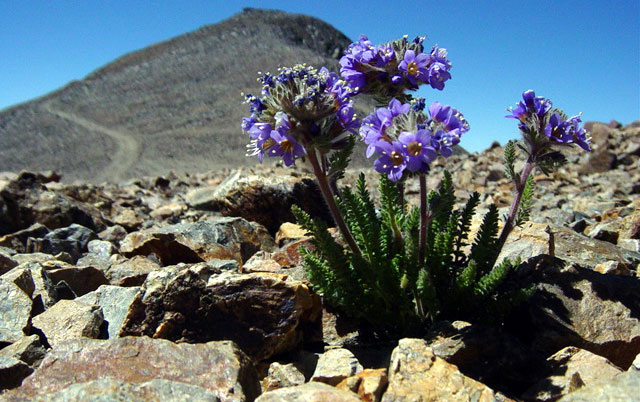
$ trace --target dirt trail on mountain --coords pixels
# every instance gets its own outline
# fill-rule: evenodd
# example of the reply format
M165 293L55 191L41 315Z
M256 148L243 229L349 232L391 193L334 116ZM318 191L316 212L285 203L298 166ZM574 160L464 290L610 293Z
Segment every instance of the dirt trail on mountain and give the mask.
M139 159L141 151L141 145L131 134L124 132L111 129L103 126L93 121L86 119L75 114L66 112L56 109L48 103L43 103L42 106L44 110L59 117L79 125L91 131L100 133L110 137L116 142L116 151L110 157L111 161L95 179L98 182L102 181L117 182L122 180L127 177L127 173Z

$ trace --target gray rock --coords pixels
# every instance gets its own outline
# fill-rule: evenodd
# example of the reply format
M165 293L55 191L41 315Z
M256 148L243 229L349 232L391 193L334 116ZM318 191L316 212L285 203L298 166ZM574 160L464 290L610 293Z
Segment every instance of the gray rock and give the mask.
M87 244L92 240L97 238L97 235L90 229L77 224L73 224L67 227L56 229L44 236L40 251L51 254L56 254L62 252L67 252L76 260L80 257L83 252L87 250Z
M45 269L41 263L25 263L13 269L15 270L26 269L30 270L30 274L33 281L33 293L31 297L33 302L32 314L34 315L38 314L54 305L58 299L57 291L53 282Z
M0 350L0 356L5 356L14 358L22 361L32 367L37 367L45 356L46 354L46 349L41 343L39 337L35 334L30 336L26 336L8 346L7 346Z
M88 252L108 260L111 255L117 252L116 248L115 248L111 242L102 240L95 239L87 242L87 248Z
M258 397L254 402L279 402L283 401L300 402L310 401L319 402L360 402L361 400L358 395L346 390L338 389L323 383L311 382L306 384L290 387L282 388L267 392Z
M619 374L609 381L602 382L582 388L565 396L558 400L560 402L589 402L593 401L604 402L631 401L637 401L640 394L640 371L627 371Z
M141 287L120 287L116 286L102 285L96 290L76 299L76 301L85 303L91 305L96 305L101 307L104 320L107 324L108 338L112 339L117 337L119 333L130 306Z
M162 379L156 379L139 384L126 382L105 378L72 385L53 393L37 396L33 401L44 402L67 402L100 401L131 401L135 402L152 401L182 402L191 401L220 401L220 393L209 390L204 388L175 381L170 381Z
M63 342L68 340L82 337L93 338L97 338L100 334L100 328L104 320L101 307L84 303L74 300L61 300L46 311L34 317L32 321L34 327L42 331L46 337L48 342L54 349Z
M231 342L225 341L199 344L175 343L160 339L153 339L146 337L127 337L108 340L97 340L84 338L67 341L59 345L50 352L36 371L23 382L22 386L6 394L8 400L31 400L38 397L46 400L49 394L60 392L69 386L104 379L139 385L155 380L177 382L211 391L222 401L250 401L258 396L260 389L255 370L250 359ZM109 395L109 386L97 386Z
M0 275L1 275L9 271L18 265L18 262L14 260L11 256L1 250L0 251Z
M192 268L171 267L150 273L141 291L136 297L130 308L120 335L148 336L184 342L197 343L226 339L233 340L248 354L258 361L277 354L293 350L305 342L319 340L321 307L319 296L311 291L305 283L286 280L286 276L259 274L241 274L227 272L217 275L215 269L198 264Z
M29 331L31 325L30 318L32 302L28 295L14 283L8 281L4 279L0 278L0 343L12 343L18 341Z
M254 222L249 222L241 218L219 217L191 224L179 224L130 233L121 243L120 251L126 256L155 254L162 261L163 265L173 265L181 262L188 263L207 261L213 259L233 259L241 263L245 262L256 252L262 249L270 251L275 248L275 243L264 227Z
M50 231L47 227L39 223L34 223L34 224L25 229L0 237L0 245L8 247L20 252L29 252L33 250L27 250L27 246L29 238L33 238L38 239L43 237Z
M357 374L364 369L353 353L346 349L339 348L337 349L331 349L321 354L319 357L315 371L310 381L322 382L334 386L346 378Z
M23 362L17 359L8 356L0 355L0 391L4 389L10 389L18 387L26 377L32 373L33 369Z
M261 382L262 393L280 388L289 387L304 384L305 382L305 376L293 363L283 364L278 362L274 362L269 365L267 375Z

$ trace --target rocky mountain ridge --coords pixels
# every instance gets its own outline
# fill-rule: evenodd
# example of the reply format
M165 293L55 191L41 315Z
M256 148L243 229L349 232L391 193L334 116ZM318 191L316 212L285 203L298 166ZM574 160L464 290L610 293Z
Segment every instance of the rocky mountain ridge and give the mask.
M535 294L514 312L501 328L459 321L434 323L422 339L379 340L367 328L324 303L307 280L297 248L311 243L293 222L289 207L295 203L314 215L328 218L309 170L301 164L291 169L269 165L192 174L177 173L133 179L119 184L61 183L57 173L4 173L0 178L0 390L0 400L85 400L94 398L138 400L179 400L187 395L194 400L257 401L304 400L359 401L435 400L534 401L633 400L640 392L640 129L640 121L623 127L615 123L586 123L593 139L593 152L568 151L568 164L549 176L535 175L536 194L530 221L514 231L498 258L522 259L516 279L535 285ZM504 211L509 205L512 190L501 165L503 148L498 144L483 152L437 160L429 175L429 187L435 188L444 168L452 172L457 195L463 202L473 190L482 193L480 212L494 202ZM408 202L417 203L417 185L409 181ZM361 169L350 169L342 183L353 183ZM364 169L370 183L375 186L375 171Z
M351 40L326 23L311 17L270 10L247 9L228 19L123 56L87 76L43 97L0 111L0 171L39 170L55 170L63 174L65 182L78 179L116 182L145 175L162 175L172 170L184 172L203 171L221 167L238 167L255 163L244 157L246 139L239 127L242 116L246 114L241 94L260 91L256 80L259 71L276 71L278 66L300 63L337 68L337 60Z

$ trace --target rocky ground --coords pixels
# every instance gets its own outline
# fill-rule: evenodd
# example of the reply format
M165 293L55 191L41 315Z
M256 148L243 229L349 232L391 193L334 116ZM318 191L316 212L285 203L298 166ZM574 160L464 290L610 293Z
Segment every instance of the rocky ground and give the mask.
M306 280L297 249L309 241L291 221L290 205L298 204L317 216L327 216L308 170L268 166L200 174L142 178L117 185L61 184L56 173L4 173L0 179L0 390L2 400L185 400L222 400L406 401L632 400L640 395L640 127L640 122L624 126L588 123L595 144L592 154L571 151L568 165L550 177L536 176L537 191L531 221L514 231L499 257L520 257L519 279L537 284L534 295L499 328L461 322L436 322L425 338L377 342L354 321L325 305ZM506 211L512 190L502 170L502 148L497 144L481 154L459 155L435 164L429 184L435 188L444 166L452 172L461 202L474 190L483 194L480 212L493 202ZM417 184L408 183L409 202L416 202ZM344 182L352 182L358 172L350 170ZM375 176L370 169L367 174L373 184Z

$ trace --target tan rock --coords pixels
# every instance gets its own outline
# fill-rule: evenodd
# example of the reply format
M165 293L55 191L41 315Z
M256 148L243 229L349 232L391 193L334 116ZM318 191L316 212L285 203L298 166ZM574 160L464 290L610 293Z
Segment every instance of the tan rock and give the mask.
M374 402L381 402L382 395L388 384L387 370L383 368L379 369L366 369L354 376L349 377L340 382L335 388L349 390L359 395L363 401Z
M409 401L476 401L482 402L495 401L507 401L511 400L497 393L485 385L462 374L456 367L437 357L424 340L406 338L400 340L398 346L392 353L389 371L389 385L381 400L386 402Z
M102 311L100 307L73 300L60 300L51 308L33 318L33 326L41 330L45 335L49 344L55 349L60 344L65 341L83 337L96 339L100 333L100 327L104 320Z
M307 237L307 231L300 226L300 225L289 222L284 222L280 227L278 231L275 236L275 240L277 245L281 247L286 243L293 240L297 240L304 237Z
M0 278L0 343L12 343L21 339L30 328L30 315L32 307L32 303L30 297L17 285L4 279Z
M124 209L113 218L114 223L123 227L128 231L134 231L140 228L143 222L143 219L137 215L135 211L131 209Z
M272 362L269 366L267 375L261 382L262 393L267 392L272 390L304 384L305 380L304 374L292 363L284 364L278 362Z

